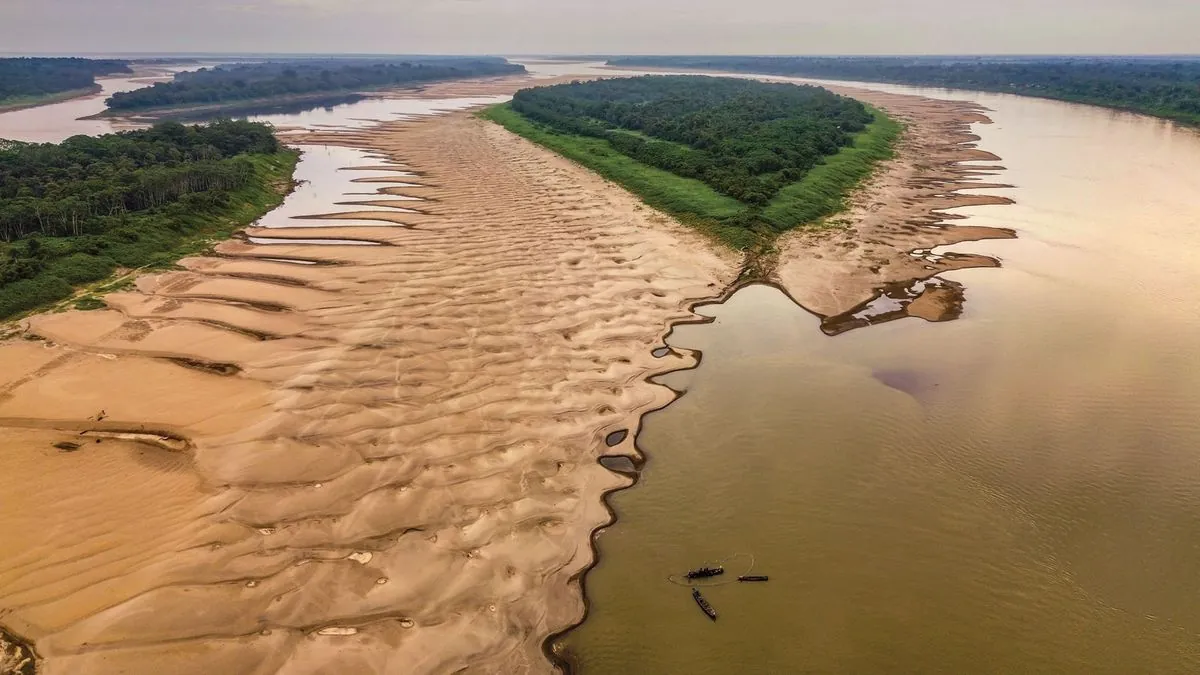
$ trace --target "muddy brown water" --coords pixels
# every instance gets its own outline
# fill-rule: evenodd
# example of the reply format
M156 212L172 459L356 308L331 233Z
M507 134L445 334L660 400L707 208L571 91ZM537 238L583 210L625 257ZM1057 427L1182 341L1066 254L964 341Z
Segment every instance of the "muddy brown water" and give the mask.
M1003 157L1016 206L965 208L973 224L1016 228L1020 238L950 248L999 257L1004 267L947 274L966 289L963 317L940 325L911 318L826 337L817 320L770 286L748 286L723 304L702 309L716 322L677 328L668 344L704 352L701 367L661 378L685 396L647 419L637 441L648 457L637 486L609 497L619 521L597 537L600 563L584 580L590 608L585 624L557 642L578 673L1200 673L1200 134L1161 121L1094 108L1010 96L921 91L936 96L974 99L993 109L994 125L978 125L983 147ZM753 573L771 575L768 584L731 584L702 589L720 616L713 624L697 609L688 589L665 578L737 554L754 555ZM749 559L729 558L727 576L746 572Z

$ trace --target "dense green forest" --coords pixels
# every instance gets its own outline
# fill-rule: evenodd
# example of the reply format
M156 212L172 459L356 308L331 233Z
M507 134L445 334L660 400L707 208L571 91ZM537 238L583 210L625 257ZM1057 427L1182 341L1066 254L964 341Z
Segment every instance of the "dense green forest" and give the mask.
M95 86L95 77L110 74L131 72L126 61L113 60L94 60L78 58L0 58L0 104L17 100L34 99L64 92L86 89Z
M645 76L528 89L517 92L511 104L490 108L483 116L579 162L639 195L645 202L705 230L737 248L755 245L779 232L818 219L839 209L845 193L869 173L874 162L888 155L899 126L860 103L817 87L698 76Z
M522 73L525 67L512 64L501 58L447 58L402 61L372 61L332 59L258 63L221 66L176 74L172 81L129 92L115 94L106 101L113 111L129 111L176 106L201 106L241 101L301 96L333 92L358 91L394 86L417 85L441 80Z
M105 279L118 267L132 268L166 263L193 249L206 237L221 235L253 220L278 203L295 165L296 154L281 147L268 125L227 120L200 127L165 122L150 129L95 137L75 136L59 144L8 143L0 148L0 319L71 295L73 285Z
M683 176L698 179L724 194L751 205L765 205L784 185L797 181L824 157L835 153L872 120L871 113L860 103L817 87L762 83L749 80L688 76L648 76L637 78L615 79L522 90L516 94L511 107L528 118L564 132L606 139L617 151L643 163Z
M613 66L701 69L920 85L993 91L1051 98L1130 110L1190 124L1200 124L1200 60L1092 58L1011 59L1007 60L876 57L820 58L812 57L646 56L617 58L609 61Z

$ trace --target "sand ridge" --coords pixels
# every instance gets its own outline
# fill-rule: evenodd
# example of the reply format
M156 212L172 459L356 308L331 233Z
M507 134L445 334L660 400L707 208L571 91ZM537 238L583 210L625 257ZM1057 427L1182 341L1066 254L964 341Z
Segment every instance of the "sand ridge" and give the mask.
M600 495L631 480L598 464L600 455L635 454L633 435L613 449L603 442L610 431L637 428L642 413L669 403L674 393L645 379L654 373L695 362L688 353L657 360L651 355L673 322L693 318L691 303L718 295L735 279L741 261L578 167L466 113L305 139L371 147L420 187L380 183L382 196L419 196L422 214L356 209L346 226L252 228L249 233L285 243L224 242L213 256L185 260L180 270L139 278L135 289L108 296L109 310L36 316L29 320L27 338L0 343L0 359L29 365L6 372L0 393L4 509L0 529L10 546L0 556L0 622L35 641L48 673L165 672L405 673L550 671L541 642L583 617L578 577L591 562L590 532L610 519ZM367 240L379 246L291 244L288 240ZM55 443L80 443L68 452Z

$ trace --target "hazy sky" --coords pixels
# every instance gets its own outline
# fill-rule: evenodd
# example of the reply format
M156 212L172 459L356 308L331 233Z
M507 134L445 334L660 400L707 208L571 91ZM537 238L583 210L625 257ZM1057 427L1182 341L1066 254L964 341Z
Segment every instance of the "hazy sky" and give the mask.
M803 54L902 53L1200 53L1200 0L0 0L0 52L152 52L175 51L444 53L776 53Z

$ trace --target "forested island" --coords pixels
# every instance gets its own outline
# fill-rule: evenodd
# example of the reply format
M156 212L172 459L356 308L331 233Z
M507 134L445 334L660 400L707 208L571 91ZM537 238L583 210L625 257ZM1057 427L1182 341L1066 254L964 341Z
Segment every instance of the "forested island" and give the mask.
M1035 96L1129 110L1189 124L1200 124L1200 61L1138 58L1084 58L1006 59L919 57L915 58L873 57L818 58L812 57L641 56L610 59L609 65L621 67L653 67L675 69L698 69L931 86L990 91Z
M63 97L86 93L96 88L95 77L131 71L127 62L119 60L98 60L78 58L0 58L0 109L36 104Z
M626 187L648 203L741 249L759 245L785 230L817 220L841 209L845 194L871 172L873 162L888 156L900 127L859 102L818 87L699 76L646 76L568 84L518 91L511 103L487 109L482 116L565 156Z
M281 146L268 125L239 121L220 121L202 127L167 122L148 129L94 137L77 136L58 144L7 143L0 147L0 319L72 296L74 286L106 279L117 269L162 265L203 248L212 238L223 238L275 207L288 188L298 154Z
M524 67L512 64L501 58L442 57L417 60L394 61L331 59L315 59L220 66L176 74L171 82L158 83L146 88L115 94L106 101L111 113L125 114L166 109L193 108L224 109L235 105L243 107L249 102L282 104L309 101L320 103L331 96L336 103L347 101L346 94L389 87L414 86L445 80L524 73Z

